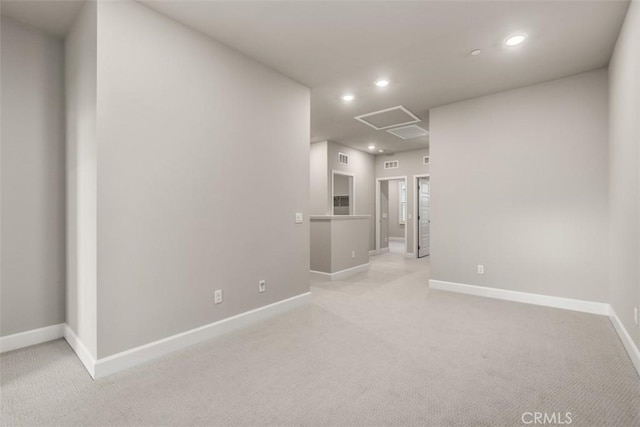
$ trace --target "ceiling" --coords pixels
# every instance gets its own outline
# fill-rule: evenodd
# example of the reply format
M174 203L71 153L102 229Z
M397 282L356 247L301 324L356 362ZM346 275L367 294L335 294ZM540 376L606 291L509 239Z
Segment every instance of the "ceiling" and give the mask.
M141 0L144 4L213 38L269 66L311 88L312 110L311 142L329 139L365 151L371 142L388 153L427 147L428 137L404 140L356 121L352 117L402 104L424 121L417 124L428 129L428 109L461 100L546 81L607 66L628 5L626 1L399 1L239 1ZM517 32L528 33L528 40L518 47L507 48L503 41L508 35ZM392 82L385 88L375 87L374 80L383 76ZM347 104L340 97L348 91L357 97ZM44 10L33 15L53 19L55 14ZM58 19L51 31L62 28L63 19ZM472 49L482 49L482 54L475 56L468 55ZM58 8L69 8L61 4L79 2L54 1ZM2 7L4 15L7 1L3 0Z
M61 38L65 36L82 7L84 0L80 1L72 0L2 0L0 6L2 15L8 16L18 21L31 25L57 37Z

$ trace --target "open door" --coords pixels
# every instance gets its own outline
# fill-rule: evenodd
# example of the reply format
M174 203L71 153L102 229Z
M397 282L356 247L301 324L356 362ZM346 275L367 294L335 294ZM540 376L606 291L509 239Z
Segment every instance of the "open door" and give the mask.
M425 178L418 178L418 240L418 258L430 255L430 217L429 206L430 188L429 177Z

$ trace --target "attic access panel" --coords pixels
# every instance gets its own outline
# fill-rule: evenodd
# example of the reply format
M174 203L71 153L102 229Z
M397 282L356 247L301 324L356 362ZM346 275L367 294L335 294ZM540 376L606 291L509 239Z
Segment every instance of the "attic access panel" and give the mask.
M365 114L354 117L357 120L377 130L382 130L418 122L422 120L403 106L401 105Z

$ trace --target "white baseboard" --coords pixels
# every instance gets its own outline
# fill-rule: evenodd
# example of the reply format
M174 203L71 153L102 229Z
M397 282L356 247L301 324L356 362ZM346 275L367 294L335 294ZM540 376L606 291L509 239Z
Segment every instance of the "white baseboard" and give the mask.
M64 332L65 324L57 324L10 335L1 337L0 338L0 353L6 352L50 341L64 337Z
M281 301L234 316L144 345L100 359L95 362L95 368L93 376L96 379L102 378L128 368L144 363L201 342L282 313L307 304L311 301L311 293L307 292Z
M380 255L384 253L389 252L389 248L387 247L388 248L383 248L369 251L369 255L371 256Z
M613 307L610 307L610 319L628 354L631 360L639 375L640 375L640 351L635 343L613 309Z
M90 352L79 338L69 326L65 324L64 331L64 337L67 342L74 351L89 373L91 377L95 379L95 373L96 359Z
M450 282L435 280L429 280L429 287L438 290L442 290L472 295L537 305L545 306L582 312L601 315L609 315L609 304L605 303L596 302L558 297L515 291Z
M344 280L358 273L368 270L371 264L367 263L357 266L353 267L336 272L332 273L322 272L311 270L310 273L312 277L321 280L329 281Z

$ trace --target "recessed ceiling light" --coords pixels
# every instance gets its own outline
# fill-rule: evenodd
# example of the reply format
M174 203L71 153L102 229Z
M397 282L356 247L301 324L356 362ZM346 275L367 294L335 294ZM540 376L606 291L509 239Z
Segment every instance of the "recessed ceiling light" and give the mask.
M349 102L355 99L355 96L351 94L346 94L342 96L342 100L348 102Z
M505 40L505 44L506 46L511 47L519 45L525 41L527 37L527 35L523 33L519 33L521 34L515 34L510 36Z
M379 153L383 153L385 151L383 149L379 149L378 151Z
M385 87L389 85L389 81L385 79L380 79L375 82L375 84L376 86L381 87Z
M376 148L375 145L371 144L373 145L369 145L368 148L368 149L373 150Z
M475 56L479 55L481 52L481 50L479 49L475 49L470 52L470 55Z

